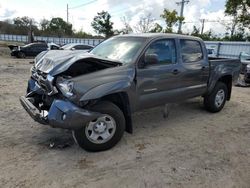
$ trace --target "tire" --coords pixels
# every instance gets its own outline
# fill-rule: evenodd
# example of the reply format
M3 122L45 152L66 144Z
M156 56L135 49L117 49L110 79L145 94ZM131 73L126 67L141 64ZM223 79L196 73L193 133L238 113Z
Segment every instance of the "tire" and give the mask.
M105 116L102 116L98 118L97 119L87 123L84 127L78 130L73 130L72 132L74 139L79 146L84 149L88 151L92 151L94 152L107 150L111 148L117 144L119 142L123 135L125 128L125 118L123 113L120 109L119 107L112 103L107 101L103 101L99 103L90 108L91 111L101 112ZM95 131L95 130L98 125L102 125L100 129L100 126L98 131ZM102 135L109 136L106 140L104 139L103 139ZM106 127L110 126L110 130ZM115 126L115 128L111 128L113 126ZM103 129L102 132L99 130ZM111 122L115 122L115 124L113 123Z
M204 105L207 111L214 113L221 111L223 108L227 99L228 93L228 89L226 85L222 82L218 82L215 86L212 92L208 95L204 97Z
M20 58L25 58L25 54L22 52L18 52L17 57Z

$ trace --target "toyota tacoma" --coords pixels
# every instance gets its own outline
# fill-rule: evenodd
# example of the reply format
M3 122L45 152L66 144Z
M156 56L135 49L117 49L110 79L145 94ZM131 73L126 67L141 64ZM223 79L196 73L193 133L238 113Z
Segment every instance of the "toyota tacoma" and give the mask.
M218 112L224 107L225 102L230 100L232 88L232 84L238 77L241 65L239 60L212 58L208 58L207 52L204 42L199 38L189 36L170 34L136 34L116 36L106 40L87 53L76 51L49 51L43 52L36 57L34 65L31 69L31 77L28 83L27 95L20 97L21 104L33 119L38 122L52 127L72 130L73 137L79 146L89 151L100 151L109 149L119 142L125 131L132 133L133 129L131 116L134 112L164 104L175 103L188 99L200 96L204 98L204 108L213 113Z

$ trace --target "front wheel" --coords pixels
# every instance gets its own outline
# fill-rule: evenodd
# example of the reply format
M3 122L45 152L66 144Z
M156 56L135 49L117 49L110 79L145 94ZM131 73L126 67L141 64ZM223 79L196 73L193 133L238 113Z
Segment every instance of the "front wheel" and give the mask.
M17 57L20 58L25 58L25 53L23 52L18 52Z
M228 90L226 84L222 82L218 82L215 86L213 90L210 94L205 96L204 99L204 105L207 110L214 113L217 112L221 111L224 106L227 99L228 94Z
M100 117L89 122L80 129L78 130L73 130L73 136L78 145L82 148L89 151L101 151L109 149L116 145L122 137L125 129L125 119L122 111L116 105L112 103L107 101L103 101L96 105L89 110L102 113Z

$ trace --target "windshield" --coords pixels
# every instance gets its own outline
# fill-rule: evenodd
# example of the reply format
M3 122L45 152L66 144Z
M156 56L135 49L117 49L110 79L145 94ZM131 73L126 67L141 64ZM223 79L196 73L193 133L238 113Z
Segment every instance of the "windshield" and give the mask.
M106 58L118 61L124 64L130 63L134 60L135 56L142 46L145 41L145 38L137 37L114 37L103 42L93 49L90 53L103 58Z

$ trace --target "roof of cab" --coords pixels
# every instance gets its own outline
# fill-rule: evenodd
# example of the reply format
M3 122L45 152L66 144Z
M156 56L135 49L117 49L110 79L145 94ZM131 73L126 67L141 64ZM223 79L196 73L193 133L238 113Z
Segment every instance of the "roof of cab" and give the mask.
M157 38L167 37L172 38L188 39L202 40L200 38L192 36L179 34L162 33L161 33L140 33L136 34L131 34L119 35L117 36L124 37L141 37L150 39Z

